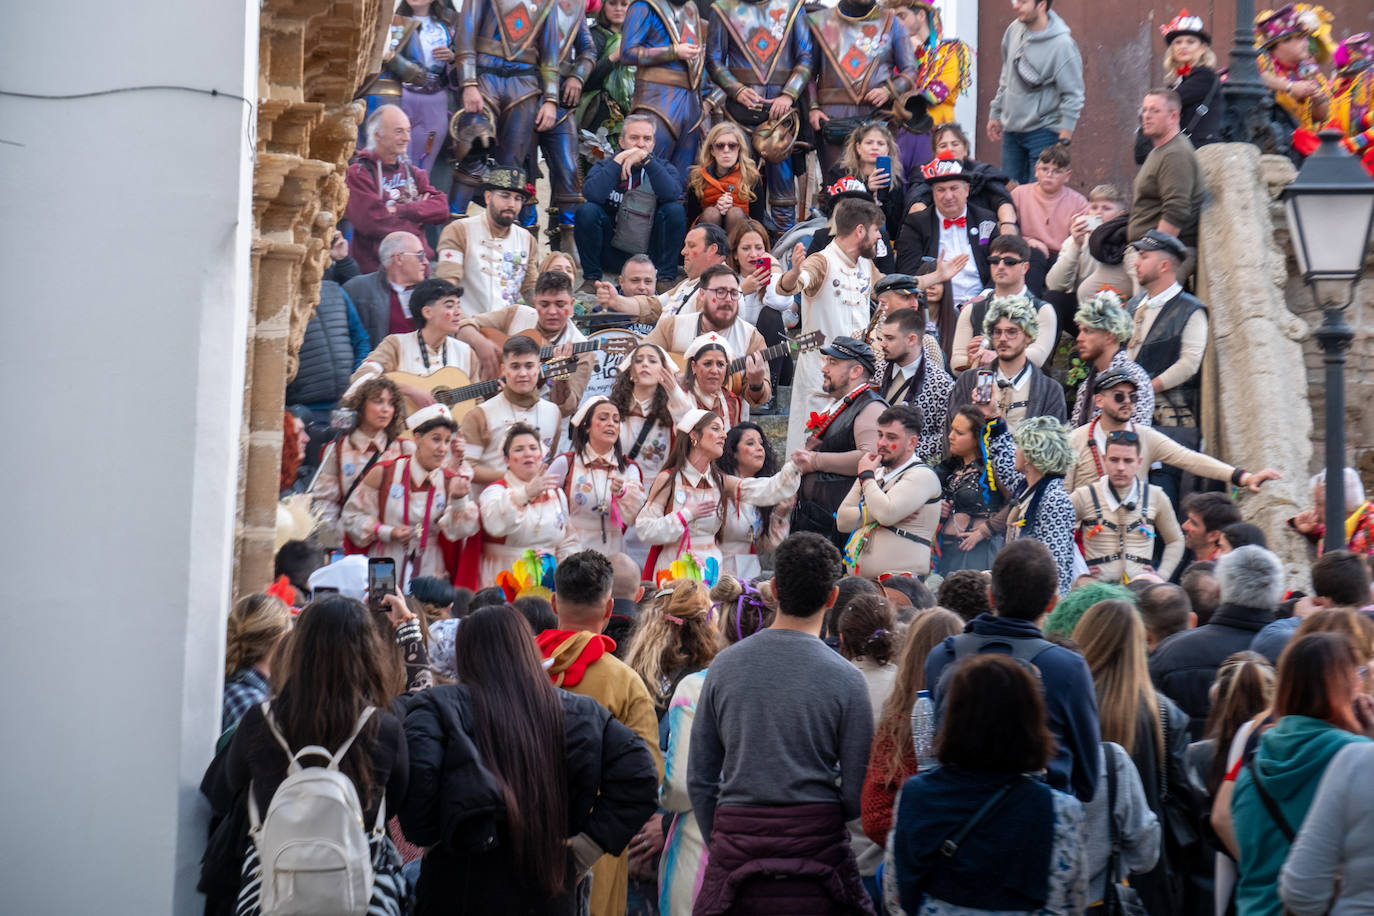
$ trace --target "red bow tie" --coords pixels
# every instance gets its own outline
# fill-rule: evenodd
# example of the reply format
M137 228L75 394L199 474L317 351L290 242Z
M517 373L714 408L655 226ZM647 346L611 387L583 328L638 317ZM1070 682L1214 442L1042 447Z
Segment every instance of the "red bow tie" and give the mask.
M966 218L962 216L955 219L944 218L943 223L943 228L947 229L953 226L966 227Z
M1192 66L1181 66L1176 68L1176 72L1179 77L1187 77L1192 71Z

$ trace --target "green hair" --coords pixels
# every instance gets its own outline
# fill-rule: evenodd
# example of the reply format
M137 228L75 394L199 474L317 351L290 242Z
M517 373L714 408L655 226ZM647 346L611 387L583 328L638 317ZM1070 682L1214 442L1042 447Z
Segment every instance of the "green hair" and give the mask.
M983 332L986 337L991 338L993 328L999 320L1006 319L1020 327L1029 338L1036 338L1039 329L1037 309L1030 299L1024 296L992 297L985 315Z
M1133 330L1132 318L1123 306L1119 295L1114 290L1104 289L1096 294L1088 301L1081 304L1074 316L1074 320L1079 326L1108 331L1120 342L1124 343L1131 337Z
M1050 416L1038 416L1025 419L1012 434L1017 448L1029 464L1045 475L1064 475L1073 464L1074 454L1069 442L1070 430L1068 426Z
M1122 585L1104 582L1088 582L1073 589L1059 600L1045 622L1043 630L1046 635L1071 636L1078 622L1093 605L1105 600L1123 600L1135 607L1137 603L1135 594L1128 588Z

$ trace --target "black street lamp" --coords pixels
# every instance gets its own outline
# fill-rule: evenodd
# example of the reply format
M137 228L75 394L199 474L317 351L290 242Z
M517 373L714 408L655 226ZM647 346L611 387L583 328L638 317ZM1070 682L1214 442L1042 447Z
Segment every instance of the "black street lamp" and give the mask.
M1254 0L1236 0L1236 28L1223 95L1226 103L1226 114L1222 132L1226 141L1256 144L1264 152L1286 155L1291 145L1290 139L1274 128L1272 119L1273 97L1261 80L1257 62L1260 51L1254 47Z
M1342 133L1337 130L1322 130L1319 147L1306 159L1296 178L1282 193L1295 254L1305 282L1311 287L1317 304L1324 310L1324 319L1316 334L1323 350L1326 373L1325 498L1326 550L1345 549L1344 449L1344 356L1353 338L1353 331L1344 318L1344 309L1352 301L1354 288L1363 271L1374 215L1374 181L1341 145Z

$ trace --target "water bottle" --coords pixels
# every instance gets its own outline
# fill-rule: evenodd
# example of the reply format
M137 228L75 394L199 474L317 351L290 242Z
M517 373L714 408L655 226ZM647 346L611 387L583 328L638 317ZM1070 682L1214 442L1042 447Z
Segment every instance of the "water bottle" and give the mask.
M935 709L929 690L919 690L911 715L911 726L914 746L918 764L918 772L923 772L938 765L934 753Z

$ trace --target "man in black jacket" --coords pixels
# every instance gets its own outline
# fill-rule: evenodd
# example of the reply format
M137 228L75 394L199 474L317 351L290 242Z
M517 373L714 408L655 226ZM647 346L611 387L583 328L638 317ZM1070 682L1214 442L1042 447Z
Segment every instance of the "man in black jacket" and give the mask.
M653 119L645 115L632 114L625 119L620 139L622 151L613 158L601 161L590 170L583 183L582 192L585 201L576 210L574 234L584 277L583 291L595 292L595 284L608 271L617 272L630 254L612 247L618 213L625 194L647 181L657 201L648 253L655 263L660 284L671 284L676 278L678 258L686 233L686 214L681 202L685 180L667 160L653 156L655 127Z
M969 254L969 262L949 281L947 293L956 307L992 285L988 256L990 242L999 235L996 214L968 202L970 179L962 162L948 154L943 155L922 168L922 174L932 190L935 207L908 214L904 219L897 241L897 268L900 273L917 274L923 257L951 259L961 254Z
M1256 634L1275 618L1275 610L1284 594L1284 574L1282 564L1272 552L1257 546L1245 546L1225 555L1217 562L1215 572L1222 602L1206 625L1175 634L1159 644L1149 658L1149 669L1155 688L1174 700L1190 717L1193 740L1200 740L1211 705L1209 691L1221 663L1233 653L1249 649Z

